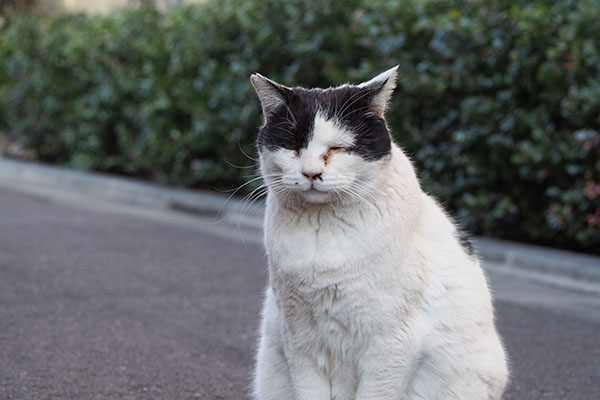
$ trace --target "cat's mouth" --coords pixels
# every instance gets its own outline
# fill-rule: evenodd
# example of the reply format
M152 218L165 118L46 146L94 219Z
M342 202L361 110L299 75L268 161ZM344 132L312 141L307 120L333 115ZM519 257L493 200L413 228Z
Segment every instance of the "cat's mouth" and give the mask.
M317 182L311 182L307 188L303 190L303 193L327 193L330 191L325 188L324 189L323 185Z

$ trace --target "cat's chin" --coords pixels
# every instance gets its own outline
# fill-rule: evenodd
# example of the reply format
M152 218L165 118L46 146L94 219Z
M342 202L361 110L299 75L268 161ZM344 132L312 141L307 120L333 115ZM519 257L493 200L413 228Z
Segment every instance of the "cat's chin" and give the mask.
M308 202L313 203L326 203L331 201L334 195L330 192L318 190L314 188L309 189L301 192L301 194Z

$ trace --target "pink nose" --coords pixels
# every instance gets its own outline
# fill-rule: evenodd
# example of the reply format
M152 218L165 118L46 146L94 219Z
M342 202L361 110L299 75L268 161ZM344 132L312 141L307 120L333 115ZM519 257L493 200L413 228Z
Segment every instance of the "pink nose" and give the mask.
M312 182L313 181L316 179L321 179L322 181L321 173L322 175L322 172L304 171L302 171L302 173L308 180Z

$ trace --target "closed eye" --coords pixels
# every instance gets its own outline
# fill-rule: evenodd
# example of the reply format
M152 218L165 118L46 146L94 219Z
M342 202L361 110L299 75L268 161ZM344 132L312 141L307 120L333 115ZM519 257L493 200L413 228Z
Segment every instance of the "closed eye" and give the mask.
M341 146L332 146L334 147L329 147L329 148L326 153L322 155L322 158L325 163L325 165L327 165L332 154L337 153L342 153L346 151L347 149Z

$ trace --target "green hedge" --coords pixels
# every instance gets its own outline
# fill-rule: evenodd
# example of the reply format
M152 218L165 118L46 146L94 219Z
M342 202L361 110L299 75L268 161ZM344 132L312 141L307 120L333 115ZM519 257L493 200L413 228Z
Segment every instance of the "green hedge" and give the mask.
M189 186L235 185L252 171L231 166L253 164L243 153L255 154L253 143L260 119L259 106L247 77L256 70L286 84L325 85L361 80L395 64L400 64L399 85L388 119L398 139L419 166L424 186L447 204L470 230L478 233L600 252L600 29L597 21L599 0L516 1L467 0L343 1L208 0L205 4L171 9L163 14L151 8L123 10L101 17L74 15L36 19L17 19L0 32L0 126L14 138L33 149L40 160Z

